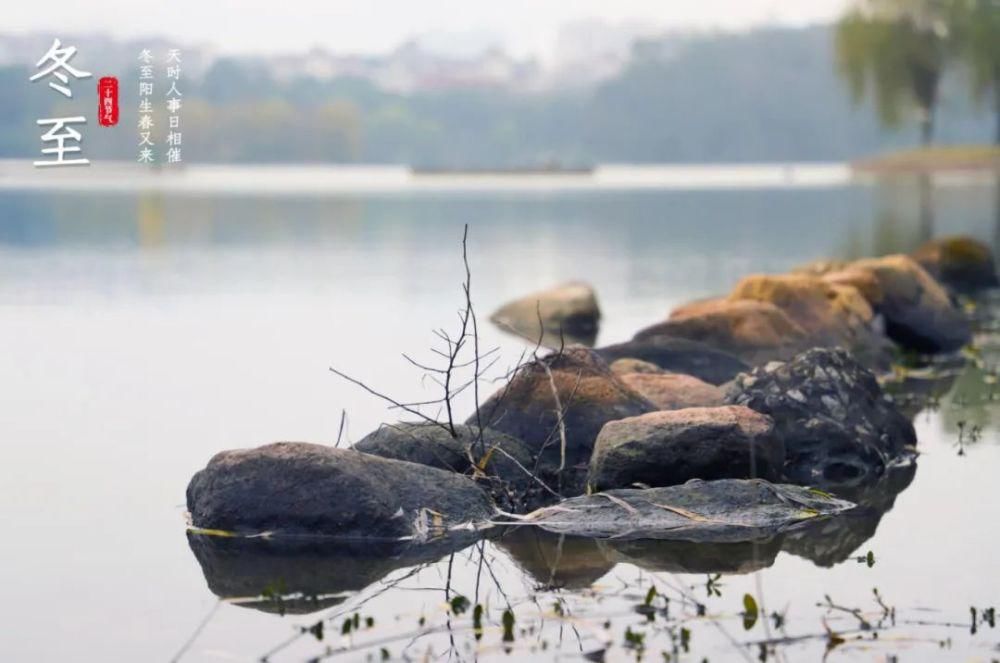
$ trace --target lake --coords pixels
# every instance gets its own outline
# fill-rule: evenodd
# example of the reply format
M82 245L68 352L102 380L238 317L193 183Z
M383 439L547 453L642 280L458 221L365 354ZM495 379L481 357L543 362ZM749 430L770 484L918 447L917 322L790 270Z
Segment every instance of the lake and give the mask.
M435 387L401 356L428 357L434 329L453 326L462 300L461 232L468 223L473 300L482 319L507 299L575 278L594 284L604 315L598 343L620 342L685 301L726 291L744 274L781 271L823 256L844 258L911 250L925 237L913 184L854 182L842 166L788 167L605 170L593 180L389 182L400 173L332 175L323 169L272 173L219 169L212 186L134 182L113 170L54 185L18 175L24 169L5 163L0 188L0 434L5 446L0 492L3 547L0 658L13 661L218 661L340 659L575 659L607 649L606 660L634 659L644 646L644 660L760 660L760 641L788 636L769 656L784 660L828 660L984 661L1000 659L1000 633L981 617L1000 601L999 528L1000 409L992 395L1000 337L984 331L978 338L984 364L948 377L915 417L921 453L915 472L878 500L877 512L820 535L742 549L641 546L520 534L407 567L406 561L360 564L313 552L296 559L235 559L312 577L330 605L308 615L280 601L219 601L185 537L185 486L216 451L280 440L353 442L399 414L328 370L331 365L401 399L425 400ZM1000 249L1000 222L992 186L959 178L939 182L934 191L933 233L973 235ZM481 344L500 347L498 374L518 360L525 344L483 323ZM446 608L457 595L484 606L482 639L474 638L472 608ZM770 616L745 629L741 612L748 592ZM212 582L225 584L226 565L206 569ZM516 620L505 643L502 614L509 608ZM653 586L651 606L670 613L639 614ZM874 638L861 622L887 627ZM458 404L462 418L473 408L467 397Z

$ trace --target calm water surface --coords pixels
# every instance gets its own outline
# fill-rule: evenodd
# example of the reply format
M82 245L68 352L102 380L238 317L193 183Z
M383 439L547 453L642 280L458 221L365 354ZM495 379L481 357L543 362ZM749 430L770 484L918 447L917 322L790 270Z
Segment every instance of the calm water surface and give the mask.
M594 284L605 316L599 343L621 341L686 300L725 291L747 272L784 270L809 260L909 250L922 239L913 189L904 184L878 187L826 182L816 186L448 191L315 195L3 190L0 194L0 435L5 444L0 483L3 563L0 567L0 659L15 661L188 661L305 660L328 653L335 659L440 658L574 659L607 648L606 660L634 659L639 652L625 647L625 631L645 633L644 660L759 660L757 642L774 636L813 636L778 647L779 661L821 660L828 645L827 626L846 639L826 655L832 660L988 661L1000 658L1000 631L983 624L970 634L970 610L1000 605L997 406L990 399L992 376L972 367L934 387L945 394L914 415L922 452L916 472L879 498L875 515L810 540L780 540L753 548L719 549L567 541L523 534L458 552L412 570L412 560L354 560L312 553L290 560L235 556L254 569L273 567L282 573L311 575L323 593L347 592L316 613L280 615L279 603L219 602L184 536L184 492L188 479L218 450L281 440L335 441L344 410L348 442L397 417L381 403L327 372L332 364L401 399L425 399L433 387L400 357L402 352L426 358L435 328L453 325L461 299L461 231L469 223L474 298L482 317L506 299L574 278ZM987 186L949 184L935 190L934 232L972 234L996 245L995 193ZM825 596L878 622L873 587L895 611L896 627L856 640L859 620L847 612L817 607ZM476 645L470 611L447 618L446 593L485 605L484 634ZM505 366L516 362L523 344L484 325L484 346L499 345ZM746 631L740 614L746 592L784 620L762 620ZM636 614L651 585L670 600L668 617ZM510 606L516 617L513 643L503 643L502 614ZM224 586L231 568L223 564L205 569L215 587ZM1000 340L979 336L988 369ZM344 638L343 621L358 613L360 631ZM300 629L324 622L323 641ZM873 552L874 567L854 558Z

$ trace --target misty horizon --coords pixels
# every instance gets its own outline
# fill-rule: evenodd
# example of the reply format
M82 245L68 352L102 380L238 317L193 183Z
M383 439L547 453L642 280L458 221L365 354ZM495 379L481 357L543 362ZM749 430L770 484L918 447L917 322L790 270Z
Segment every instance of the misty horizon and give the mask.
M566 32L604 31L608 33L657 36L673 32L690 33L737 32L776 26L800 27L834 20L847 4L846 0L824 0L808 3L777 0L674 2L667 12L661 4L638 0L626 0L611 6L591 0L578 1L568 8L552 2L516 3L525 5L522 11L508 3L503 8L480 2L461 4L444 1L414 5L385 1L379 11L338 8L342 3L315 3L304 0L283 3L284 12L272 12L267 4L253 0L243 3L238 13L221 6L194 5L193 0L182 0L167 7L149 6L138 13L132 3L120 2L114 12L117 21L111 26L90 14L86 7L66 2L55 2L49 15L42 15L27 8L14 7L6 9L3 36L16 37L37 33L73 35L131 41L168 40L211 49L225 55L296 55L318 49L337 54L383 55L408 42L418 39L440 54L464 55L497 47L515 57L548 60ZM225 36L219 34L218 25L226 25ZM530 22L512 19L530 15ZM70 31L59 26L74 26Z

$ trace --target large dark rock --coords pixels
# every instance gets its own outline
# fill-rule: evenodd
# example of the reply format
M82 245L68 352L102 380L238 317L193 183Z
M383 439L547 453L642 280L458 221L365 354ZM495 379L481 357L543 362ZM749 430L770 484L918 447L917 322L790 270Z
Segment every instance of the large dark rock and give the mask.
M426 422L404 423L386 424L363 438L353 446L355 450L381 457L407 461L482 478L488 486L495 500L507 510L521 510L525 503L535 503L528 498L542 489L533 476L534 458L523 442L508 435L486 428L481 437L477 426L458 424L454 426L455 437L446 424Z
M480 408L479 418L483 425L522 440L536 457L538 466L543 472L553 473L561 466L570 482L567 492L581 489L595 439L606 422L656 410L651 403L621 382L610 370L607 364L591 350L575 347L548 356L521 367L507 385L490 397ZM559 412L561 407L566 440L565 459L562 458L562 441ZM473 425L478 419L474 413L466 422Z
M738 377L730 387L727 399L730 403L745 406L771 417L786 449L785 475L790 481L812 485L856 484L877 480L895 458L907 453L917 442L912 425L883 393L874 376L843 350L812 349L785 363L775 362Z
M251 449L224 451L213 457L205 468L194 475L187 488L187 505L194 527L240 533L309 534L357 538L397 539L403 537L425 538L446 532L454 526L488 519L495 511L486 492L465 476L422 465L377 457L352 450L305 443L282 442Z
M967 293L999 286L995 262L990 248L985 244L970 237L952 236L930 240L913 252L912 257L930 274L946 286L958 292Z
M774 481L781 477L785 454L781 441L774 434L774 425L768 417L740 405L661 411L610 422L604 426L596 441L588 476L588 486L594 491L629 487L637 483L652 487L682 484L691 479L762 478Z
M729 381L739 373L750 368L747 364L730 354L693 340L657 334L618 344L598 348L596 352L608 362L627 358L640 360L651 363L669 372L691 375L711 384L719 385Z
M971 328L968 318L952 301L948 293L941 284L908 255L891 255L878 258L860 260L851 264L852 269L868 270L878 279L881 296L880 303L872 306L884 317L886 335L903 347L918 352L930 354L957 351L971 340Z
M681 485L643 489L621 489L572 498L529 514L524 525L533 524L551 532L570 535L623 540L640 539L659 539L717 543L766 540L805 521L839 514L853 508L853 504L804 487L772 483L762 480L728 479L705 481L695 479Z

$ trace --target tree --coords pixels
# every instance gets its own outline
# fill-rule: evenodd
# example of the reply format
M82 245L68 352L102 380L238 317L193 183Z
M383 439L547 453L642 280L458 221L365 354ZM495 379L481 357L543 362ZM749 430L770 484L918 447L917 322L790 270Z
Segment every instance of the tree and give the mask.
M835 37L836 59L839 72L849 87L855 102L860 103L869 93L873 96L880 120L886 127L896 127L903 123L908 110L915 107L919 113L922 143L927 146L932 140L940 79L953 48L950 36L949 8L944 0L860 0L838 23Z
M959 53L969 72L973 99L981 104L992 94L992 101L996 118L995 144L1000 145L1000 4L995 0L955 0L955 4L952 22Z

